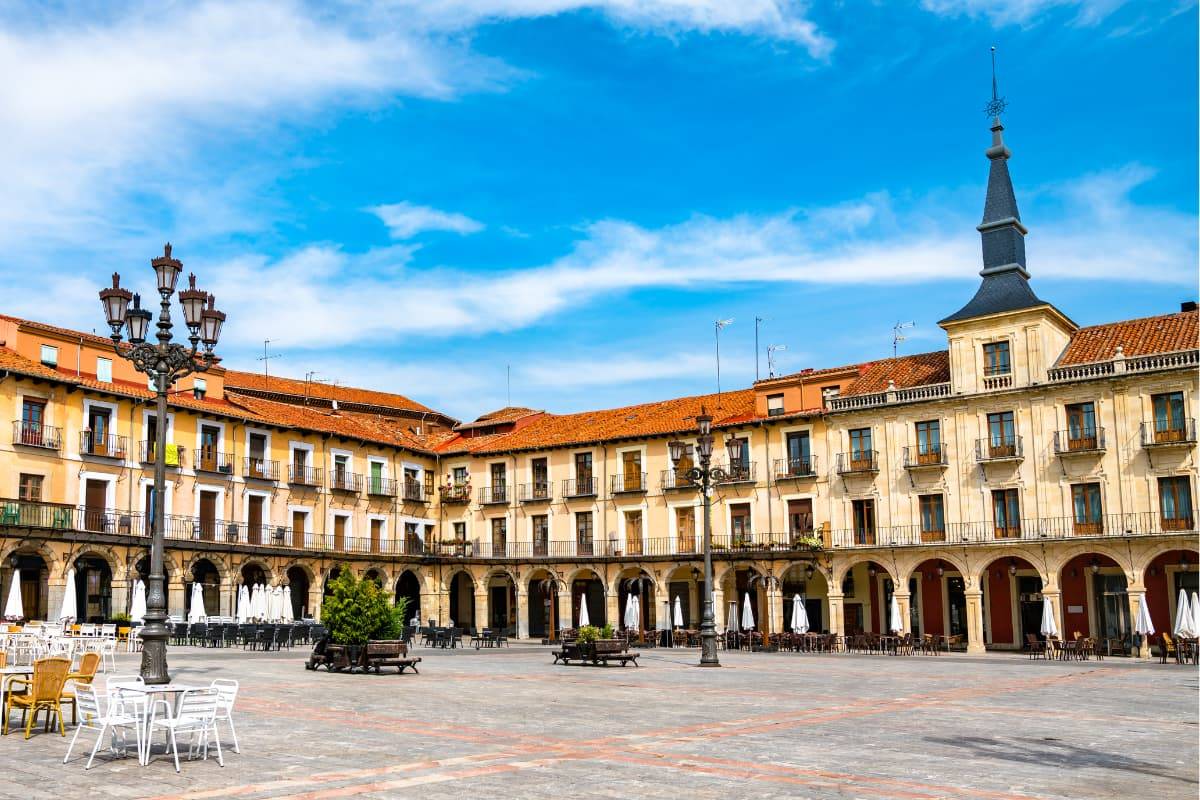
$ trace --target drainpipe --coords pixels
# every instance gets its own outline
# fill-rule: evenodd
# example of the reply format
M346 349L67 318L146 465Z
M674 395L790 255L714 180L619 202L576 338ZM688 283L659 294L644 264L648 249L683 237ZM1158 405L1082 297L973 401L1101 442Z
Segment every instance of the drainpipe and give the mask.
M77 353L76 378L81 377L81 358L83 342L83 338L82 336L78 338Z
M607 445L602 443L602 482L597 491L597 498L603 498L604 487L608 485L608 474ZM605 545L609 543L608 534L608 502L601 499L602 519L602 534ZM607 573L606 575L606 585L607 583Z

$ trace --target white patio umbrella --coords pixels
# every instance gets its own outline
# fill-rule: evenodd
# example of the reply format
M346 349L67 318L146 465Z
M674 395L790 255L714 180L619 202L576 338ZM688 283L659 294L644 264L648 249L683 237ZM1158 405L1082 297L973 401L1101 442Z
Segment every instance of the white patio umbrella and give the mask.
M294 618L290 586L285 586L282 591L282 600L281 619L285 622L292 622Z
M677 595L674 602L673 623L674 627L681 628L683 627L683 618L681 604L681 598Z
M579 620L578 623L579 627L590 625L590 621L587 604L587 599L584 595L580 600Z
M239 624L245 624L249 619L249 591L247 586L243 582L238 591L235 612L235 618Z
M1183 638L1191 638L1194 634L1192 627L1192 615L1186 591L1181 588L1178 595L1177 604L1177 612L1173 632L1175 636Z
M248 621L253 620L256 615L256 611L258 588L256 584L252 584L245 589L247 594L246 615Z
M891 599L889 617L889 628L892 633L900 633L903 629L903 623L897 598L893 593Z
M61 608L58 618L60 620L75 620L78 616L78 612L76 592L76 572L74 568L68 570L65 589L62 601Z
M1059 636L1059 631L1053 606L1051 600L1047 597L1043 597L1043 611L1040 632L1048 638Z
M625 628L633 630L640 630L640 609L639 600L636 595L630 594L627 599L624 620Z
M1196 591L1191 594L1190 608L1192 617L1192 637L1200 635L1200 597Z
M746 630L753 630L755 627L755 621L753 607L749 592L746 592L744 598L741 617L741 626Z
M272 592L272 610L271 619L278 621L283 620L283 587L276 585Z
M1134 632L1139 635L1146 636L1154 635L1155 631L1148 606L1148 599L1143 595L1139 608L1135 624Z
M730 601L727 617L726 631L736 633L739 631L737 601Z
M144 583L141 579L137 579L134 585L130 611L131 622L138 623L142 623L147 610L146 597L146 588Z
M810 625L805 605L800 595L796 594L793 599L792 615L791 620L791 629L796 633L807 633Z
M207 616L204 606L203 592L201 583L197 581L192 584L191 604L188 614L188 623L197 623Z
M10 618L24 618L24 613L21 595L21 580L20 569L17 568L12 571L10 589L5 607L4 616Z
M268 607L267 588L265 584L260 582L256 588L258 593L257 606L256 605L257 616L262 619L266 619L268 612Z

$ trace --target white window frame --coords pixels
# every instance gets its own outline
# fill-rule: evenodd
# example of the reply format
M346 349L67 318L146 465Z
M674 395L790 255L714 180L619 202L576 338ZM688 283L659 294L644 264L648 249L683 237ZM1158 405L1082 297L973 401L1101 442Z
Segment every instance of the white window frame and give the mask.
M367 522L366 529L366 533L369 538L371 528L374 521L381 521L382 523L380 542L380 550L385 553L388 552L388 544L390 540L389 521L389 517L384 514L367 513L366 518Z
M207 419L197 419L196 423L195 442L195 451L198 455L201 451L202 433L202 426L214 427L218 429L217 446L217 451L221 453L227 453L226 442L226 436L227 432L226 423Z
M314 508L308 505L288 504L287 509L288 517L286 527L292 527L294 513L299 512L304 514L305 528L302 532L304 537L304 544L306 548L313 548L313 530Z
M201 491L218 492L216 520L220 521L224 519L223 514L223 510L225 509L226 487L222 485L202 483L198 482L194 484L193 512L192 517L199 518ZM238 520L229 520L236 522Z
M287 471L285 477L291 474L291 470L295 462L295 451L302 451L306 453L306 457L305 462L308 469L320 469L314 464L315 452L315 445L297 440L289 440Z
M114 513L116 509L116 485L118 476L112 473L88 471L84 470L79 473L78 480L78 490L79 506L84 506L86 501L86 488L88 480L97 480L106 482L105 513Z
M700 499L682 500L667 503L668 521L668 535L670 542L671 553L677 553L678 530L677 509L682 508L692 508L695 512L696 531L694 532L695 538L695 551L703 553L703 505ZM687 555L697 555L693 553Z
M239 541L244 543L248 542L249 500L251 496L264 498L263 519L262 523L267 532L267 538L270 539L270 529L276 527L273 520L271 503L273 492L255 489L245 489L243 493L241 523L239 527Z
M332 549L335 529L334 522L337 517L345 517L347 520L344 537L344 547L350 547L354 539L354 513L342 510L329 510L327 517L327 525L326 530L330 549Z
M97 357L96 377L99 382L108 383L113 383L113 378L112 369L113 365L113 361L111 358ZM102 364L107 364L107 378L103 377L100 369Z
M336 464L336 456L342 456L346 457L346 473L354 473L354 455L353 451L340 448L329 448L329 462L326 468L332 473Z
M617 510L619 514L617 537L617 546L625 545L628 541L626 525L627 513L635 511L639 511L641 515L641 534L642 554L647 552L649 520L648 515L648 502L644 500L639 505L631 506L619 506Z
M271 460L272 446L272 437L271 433L268 429L246 426L243 438L244 453L247 458L250 456L250 440L251 434L256 434L265 437L264 456L264 460Z
M59 365L59 361L60 349L57 345L53 345L42 343L39 348L39 363L56 367ZM46 358L49 351L53 351L53 359Z

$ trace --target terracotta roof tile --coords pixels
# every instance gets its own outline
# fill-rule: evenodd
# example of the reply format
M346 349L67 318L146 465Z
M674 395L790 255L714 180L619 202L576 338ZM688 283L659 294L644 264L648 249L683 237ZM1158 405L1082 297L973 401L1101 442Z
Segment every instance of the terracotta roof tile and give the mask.
M351 439L398 447L420 452L431 452L433 444L427 437L419 436L394 419L368 413L340 411L334 412L326 408L303 406L236 394L231 401L272 424L309 431L329 433Z
M1123 321L1081 328L1074 333L1068 346L1058 360L1055 366L1066 366L1111 360L1119 345L1127 357L1196 349L1200 344L1197 322L1200 312L1190 311Z
M434 410L403 395L361 388L328 384L260 374L228 369L225 374L225 386L228 391L257 392L316 398L421 413L440 414Z
M935 351L928 353L909 355L867 363L860 365L860 376L843 392L843 396L851 396L877 393L887 390L889 381L894 382L896 389L902 389L917 386L950 382L948 351Z

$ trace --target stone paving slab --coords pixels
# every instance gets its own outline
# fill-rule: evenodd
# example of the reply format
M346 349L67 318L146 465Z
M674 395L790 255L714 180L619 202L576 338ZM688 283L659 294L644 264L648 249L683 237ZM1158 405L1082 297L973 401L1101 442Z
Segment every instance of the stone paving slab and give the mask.
M411 797L614 798L1115 798L1120 797L1193 798L1197 797L1197 669L1111 658L1102 662L1036 662L1010 655L914 657L847 655L721 653L723 669L699 669L696 650L646 650L639 668L552 667L547 647L521 644L501 650L418 650L422 674L351 675L307 672L304 652L262 653L232 649L172 648L170 659L175 679L199 683L230 676L242 682L235 716L243 753L233 754L225 731L226 767L211 760L186 762L177 776L168 755L141 769L134 760L99 755L92 771L82 769L92 738L63 765L68 740L44 732L25 742L18 733L0 739L0 798L263 798ZM137 656L121 655L118 673L136 673Z

